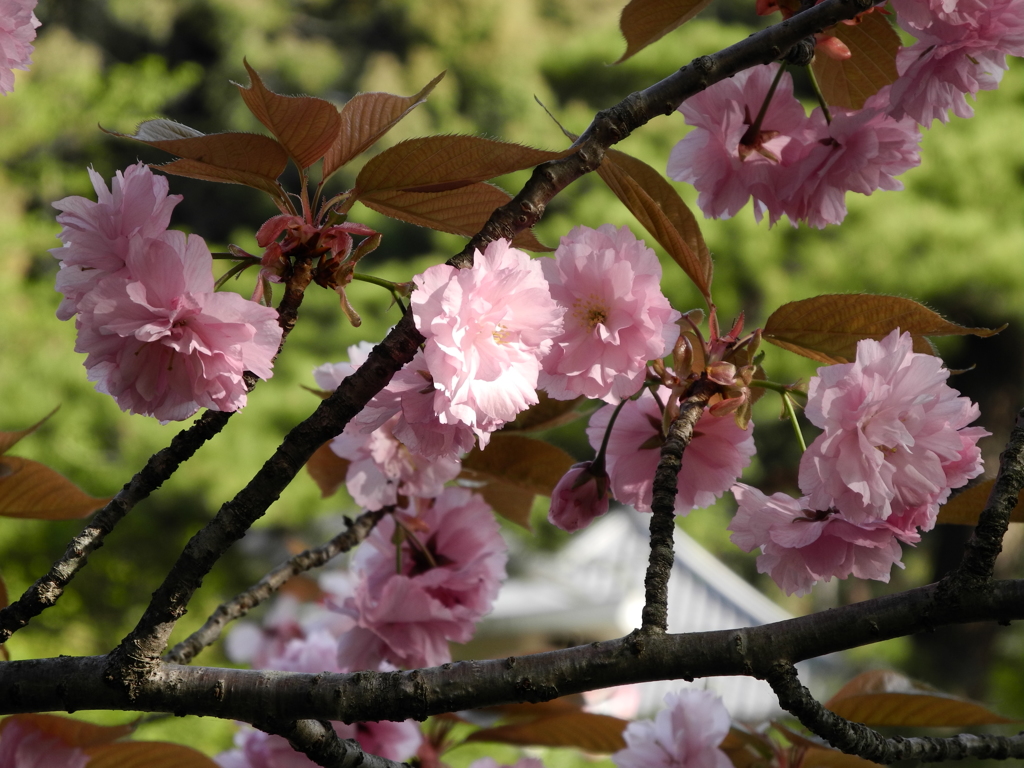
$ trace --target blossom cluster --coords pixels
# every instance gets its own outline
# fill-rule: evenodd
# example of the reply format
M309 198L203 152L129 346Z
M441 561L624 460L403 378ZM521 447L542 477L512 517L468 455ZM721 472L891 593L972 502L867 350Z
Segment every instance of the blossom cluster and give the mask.
M816 581L853 576L888 581L892 565L900 565L901 543L914 544L935 525L939 507L952 491L983 472L977 441L988 433L983 428L967 426L979 416L978 407L945 383L949 373L934 356L912 352L912 336L894 331L881 341L859 341L855 362L821 368L810 384L806 413L812 423L824 430L807 449L800 462L799 483L804 496L798 500L778 492L769 497L742 483L732 488L740 507L730 526L733 541L747 552L759 548L758 571L768 573L789 594L805 594Z
M732 762L720 746L728 734L731 724L728 712L720 699L709 691L687 689L666 695L665 706L653 721L645 720L631 722L622 733L627 746L611 756L617 768L688 768L693 765L702 768L731 768Z
M900 50L896 61L899 78L868 98L860 110L831 107L829 115L819 106L808 116L794 95L790 74L778 74L779 64L755 67L714 85L683 103L679 110L694 128L672 151L666 171L671 178L692 183L699 193L698 203L707 218L730 218L751 199L758 222L766 213L773 224L785 214L793 225L801 221L818 228L841 222L846 214L845 193L903 189L896 177L919 163L920 126L928 127L936 119L946 122L950 111L963 118L974 114L965 96L996 88L1006 67L1006 55L1024 56L1024 0L895 0L896 22L918 41ZM835 36L819 36L818 54L849 58L850 52ZM759 13L778 9L777 3L759 3Z
M123 410L154 416L162 421L185 419L202 407L233 412L246 403L247 389L243 376L245 370L265 379L272 375L272 361L282 337L275 310L246 300L234 293L215 293L210 251L201 237L167 229L172 211L182 197L168 194L167 178L155 175L141 162L117 174L110 189L96 171L89 171L99 202L73 195L56 202L63 246L50 251L60 262L56 286L64 296L56 315L63 321L75 316L77 333L76 351L88 354L84 365L97 390L110 394Z
M0 0L0 94L12 93L14 86L14 70L27 70L31 64L32 42L36 36L36 30L41 24L33 12L38 0Z

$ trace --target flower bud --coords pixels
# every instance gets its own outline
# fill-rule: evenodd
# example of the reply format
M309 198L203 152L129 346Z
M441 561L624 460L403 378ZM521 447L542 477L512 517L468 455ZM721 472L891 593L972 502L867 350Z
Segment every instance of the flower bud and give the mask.
M603 468L598 469L594 467L594 463L589 461L573 465L557 484L551 496L551 505L548 517L549 522L562 529L571 532L585 528L596 518L606 513L609 507L609 499L608 495L609 479Z

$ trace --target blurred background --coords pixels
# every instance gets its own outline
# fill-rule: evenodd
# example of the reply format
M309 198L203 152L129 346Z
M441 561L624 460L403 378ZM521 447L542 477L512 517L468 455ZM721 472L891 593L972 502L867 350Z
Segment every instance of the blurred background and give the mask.
M698 18L620 66L611 66L625 48L616 25L623 0L195 0L41 0L36 13L42 22L30 73L18 72L15 93L0 99L0 291L0 429L23 429L60 404L60 412L12 452L47 462L98 497L112 494L181 428L121 413L111 399L94 392L74 350L74 324L56 321L54 200L73 194L94 197L85 169L91 165L106 179L139 159L156 164L169 159L153 148L109 136L99 128L130 133L141 120L165 116L206 132L263 129L245 108L232 81L246 83L243 56L278 93L309 93L342 104L360 90L412 95L444 69L447 74L430 97L370 152L413 136L443 133L483 135L556 150L565 137L534 99L540 100L569 131L583 132L595 112L666 76L693 58L732 44L763 24L747 0L718 0ZM873 292L915 298L963 326L1010 326L995 338L939 340L940 351L955 374L950 383L981 405L989 474L1024 395L1024 67L1015 60L998 91L980 93L974 117L925 130L921 166L902 176L907 191L849 197L846 223L822 231L756 224L748 206L732 221L702 224L715 260L714 294L724 322L743 310L752 329L783 303L824 293ZM12 657L105 653L127 632L188 537L250 478L288 430L316 407L311 369L344 358L349 344L379 340L399 315L382 289L356 284L349 293L365 324L356 330L347 323L334 295L312 289L272 381L258 386L245 410L155 495L126 517L61 601L8 643ZM981 698L1008 716L1024 717L1024 632L980 625L869 647L853 654L854 665L898 667L945 690ZM174 639L196 628L221 600L256 581L268 566L340 529L338 514L356 512L344 493L325 500L304 473L206 581ZM956 562L968 531L952 527L929 534L888 584L862 582L822 584L806 599L788 599L755 571L754 558L731 546L725 528L735 506L730 497L681 521L687 533L790 612L802 613L926 583ZM184 195L171 226L202 235L216 252L232 243L257 254L253 233L276 209L255 189L170 177L171 192ZM351 217L385 233L383 245L361 269L402 281L462 249L462 239L394 222L357 204ZM81 524L0 519L0 571L15 596L49 567ZM594 174L575 183L552 202L536 234L550 246L577 224L639 226ZM798 450L771 394L755 412L759 452L745 479L767 491L795 491ZM619 146L660 170L686 128L679 114L657 119ZM212 753L230 745L231 725L191 719L155 722L143 736L186 740ZM569 538L545 523L546 499L534 508L534 531L506 526L522 548L556 550ZM791 381L813 375L814 364L767 345L766 369L774 380ZM665 292L680 311L700 306L699 294L666 258ZM1022 530L1012 525L999 565L1001 576L1022 576ZM581 420L552 437L579 458L590 458ZM367 154L336 177L337 191L348 188ZM524 172L498 181L513 194L528 177ZM230 286L248 296L252 274ZM695 211L695 190L675 185ZM215 647L199 663L225 663Z

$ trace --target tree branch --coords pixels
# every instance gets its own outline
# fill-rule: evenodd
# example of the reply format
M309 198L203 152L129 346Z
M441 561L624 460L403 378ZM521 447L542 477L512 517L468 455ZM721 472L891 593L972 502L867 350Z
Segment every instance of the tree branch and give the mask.
M645 603L642 613L641 632L668 632L668 585L674 560L675 503L678 486L678 474L681 467L685 449L692 439L695 426L710 398L717 390L717 385L702 376L687 391L687 396L680 402L679 411L660 450L660 457L653 484L649 563L645 578Z
M869 727L846 720L822 706L799 681L796 670L791 663L779 662L767 677L783 708L795 715L805 727L841 751L885 765L908 759L930 762L971 758L1006 759L1024 756L1024 734L1011 737L984 735L960 734L951 738L886 738Z
M395 762L363 751L354 739L342 740L327 721L307 719L283 723L257 724L260 730L286 738L294 749L305 754L313 761L324 768L407 768L408 764Z
M345 530L320 547L310 549L296 555L278 566L268 573L256 584L217 608L200 629L178 644L165 655L165 661L178 664L189 664L203 649L215 643L228 623L244 616L251 610L269 598L289 580L300 573L322 566L339 554L346 552L364 540L383 516L395 507L385 507L378 510L366 512L354 521L349 521Z

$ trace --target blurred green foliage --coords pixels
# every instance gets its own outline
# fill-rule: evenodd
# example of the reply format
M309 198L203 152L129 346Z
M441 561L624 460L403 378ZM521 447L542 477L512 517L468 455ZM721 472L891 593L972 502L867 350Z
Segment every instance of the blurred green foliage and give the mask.
M380 143L378 149L413 135L465 132L557 149L566 139L535 101L542 101L569 130L583 131L595 112L669 74L695 56L711 53L747 35L756 20L746 2L720 0L697 19L617 68L608 65L623 51L616 18L624 0L435 0L41 0L37 13L42 22L31 72L19 73L15 92L0 101L0 226L4 232L0 348L0 429L24 428L60 403L60 413L19 445L14 453L46 461L96 495L112 494L181 428L123 414L86 381L71 325L53 318L59 297L52 289L56 263L46 250L57 245L52 201L71 194L93 196L85 168L91 164L106 178L135 161L164 162L158 151L104 134L96 126L129 133L140 120L163 115L205 131L261 130L229 81L245 82L243 56L278 93L311 93L341 104L358 91L415 92L443 69L448 73L430 98ZM976 118L937 126L925 134L921 166L905 175L906 192L850 197L847 223L821 231L756 225L748 207L733 221L706 223L704 231L716 260L715 296L724 320L744 310L751 328L784 302L830 292L887 292L919 299L964 325L1012 326L993 341L960 340L942 347L952 367L970 369L953 383L983 405L992 461L1022 396L1024 304L1024 142L1024 70L1016 60L999 91L979 95ZM399 316L381 289L356 284L349 295L365 321L359 330L347 325L332 293L312 290L271 382L259 385L243 413L112 534L56 608L44 613L8 644L13 657L106 652L132 625L187 538L251 477L286 432L315 407L310 370L320 363L345 359L347 345L379 338ZM352 507L342 496L324 500L304 475L274 505L253 533L209 576L174 638L195 629L222 599L258 579L265 567L285 556L284 527L305 529L310 542L337 524L327 515ZM253 232L275 209L254 190L171 177L171 191L185 196L172 225L203 235L216 251L231 242L257 253ZM361 268L401 281L461 249L461 238L415 229L357 206L352 217L386 233L382 246ZM14 596L48 568L80 525L0 519L0 568ZM537 234L552 245L574 225L637 224L593 174L572 185L551 204ZM797 451L786 428L777 426L778 401L769 395L757 409L759 457L748 478L770 490L794 488ZM994 704L1008 714L1024 716L1020 631L1001 640L993 680ZM726 530L731 500L684 522L684 526L739 570L754 579L753 559L730 546ZM672 145L688 130L675 114L646 126L619 147L662 169ZM188 741L211 751L227 747L232 726L203 719L189 724ZM815 366L770 347L764 367L778 380L808 377ZM666 259L666 292L679 310L699 306L699 294ZM928 560L911 556L890 589L928 580ZM182 738L182 721L158 719L141 731L146 738ZM554 438L580 457L589 452L580 422ZM843 599L868 596L885 585L842 585ZM1020 576L1020 540L1017 536L1005 568ZM334 184L350 184L364 159L355 161ZM527 177L519 174L500 181L513 192ZM685 200L695 206L695 190L676 185ZM230 285L247 295L252 275ZM215 648L201 662L225 662Z

